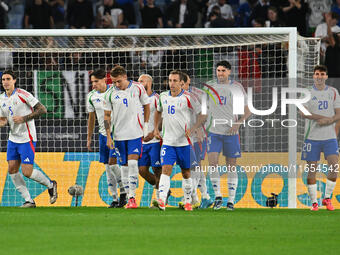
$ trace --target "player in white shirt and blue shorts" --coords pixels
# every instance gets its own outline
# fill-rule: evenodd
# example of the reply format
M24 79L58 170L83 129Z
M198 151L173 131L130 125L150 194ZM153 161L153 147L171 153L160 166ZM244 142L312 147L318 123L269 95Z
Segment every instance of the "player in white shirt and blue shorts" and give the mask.
M321 152L323 152L324 156L328 163L328 171L324 199L323 197L322 203L330 211L335 210L331 202L331 196L336 184L337 172L339 170L338 153L338 146L337 137L335 129L335 124L340 118L340 98L337 89L329 86L325 83L328 78L326 66L319 65L314 68L314 75L313 73L314 85L310 90L311 94L311 99L304 105L311 115L306 115L301 112L299 113L306 119L305 132L305 138L302 150L301 159L307 161L305 171L308 171L307 181L308 191L312 205L311 211L317 211L319 207L317 200L317 193L316 174L320 169L318 165Z
M117 162L117 158L115 154L115 150L110 150L107 146L107 141L106 132L104 126L104 111L103 107L104 95L106 91L111 87L106 84L106 74L105 70L97 69L90 74L90 77L93 89L87 96L87 110L89 114L88 122L87 145L88 150L92 151L91 143L94 129L96 116L98 121L99 127L99 151L100 157L99 162L104 163L107 177L107 181L113 200L109 207L110 208L123 207L126 203L126 193L122 184L121 177L121 170ZM120 198L118 202L117 188L117 184L119 184L120 190Z
M23 198L25 203L20 207L29 208L33 208L37 206L31 197L22 175L19 171L20 165L22 170L23 175L47 187L51 204L55 203L57 199L57 185L56 181L52 181L40 171L33 168L35 153L35 148L37 140L36 130L34 120L47 112L46 108L31 94L23 89L15 88L16 78L15 73L9 70L3 72L1 79L5 93L0 95L0 127L2 127L9 123L10 129L9 137L7 147L7 153L8 171L14 185Z
M121 66L117 66L112 69L110 73L113 85L105 94L104 107L104 124L107 135L107 146L113 149L113 144L111 136L112 131L116 150L116 154L122 167L122 180L125 191L127 191L129 200L126 209L134 209L138 207L135 199L138 180L138 160L142 153L142 136L147 137L149 115L150 113L149 98L143 86L139 83L127 80L127 74L125 69ZM139 109L141 104L144 108L144 124ZM113 130L110 129L112 125Z
M142 74L138 80L144 87L149 97L150 105L150 113L149 124L147 132L147 136L143 138L143 142L142 146L143 150L142 156L138 162L139 170L139 174L151 185L155 188L156 192L156 200L159 199L158 189L161 172L160 154L161 144L159 139L155 138L153 133L154 127L154 115L158 105L159 96L156 92L152 91L152 87L153 79L150 75L146 74ZM153 172L152 174L149 170L151 166ZM152 204L156 203L152 200ZM140 108L143 110L143 107Z
M182 183L184 194L184 209L187 211L192 211L191 201L192 185L192 180L190 176L190 168L194 167L197 163L192 147L192 143L190 139L190 135L195 132L198 127L203 124L204 119L200 116L201 109L191 98L189 93L184 91L182 87L184 83L183 73L179 71L172 71L169 76L169 83L170 91L163 92L160 96L155 115L155 128L154 133L156 138L163 139L163 144L161 150L161 156L162 172L159 185L159 198L156 205L160 210L165 210L167 194L170 188L170 178L173 166L175 163L180 166L183 178ZM198 115L197 122L193 125L191 121L193 115ZM161 118L163 118L162 129L162 135L160 135L159 126Z
M240 124L252 115L251 114L247 105L247 96L242 85L235 81L229 79L231 72L231 64L227 61L222 61L216 64L216 69L217 83L216 81L206 85L211 96L208 97L208 114L215 124L210 127L208 137L208 154L209 166L217 167L220 152L225 156L226 162L228 182L228 197L227 210L234 210L234 201L236 194L238 180L238 176L236 170L236 162L237 158L241 157L241 153L239 131ZM222 208L222 196L220 188L220 172L211 170L209 173L215 195L214 209L218 210ZM242 93L244 98L244 115L240 117L233 113L233 92ZM223 124L219 124L216 120L223 120Z

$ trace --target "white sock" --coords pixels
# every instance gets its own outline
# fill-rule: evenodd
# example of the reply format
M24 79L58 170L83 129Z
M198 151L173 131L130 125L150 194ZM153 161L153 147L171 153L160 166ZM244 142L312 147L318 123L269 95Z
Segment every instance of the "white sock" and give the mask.
M189 179L183 179L182 182L182 186L184 194L184 199L185 203L191 203L192 199L191 200L192 193L191 195L192 191L192 178L187 178Z
M193 203L197 203L198 202L198 198L197 189L200 173L198 171L192 170L191 171L192 187L192 192L191 197L192 195L192 201Z
M122 171L118 164L115 164L110 166L115 178L117 183L118 183L120 189L120 193L122 194L126 193L124 187L122 180L122 175L121 171Z
M170 188L170 176L163 174L161 174L159 185L159 197L165 204L167 196L167 195Z
M136 194L136 190L138 179L139 170L138 169L138 161L136 160L128 160L129 176L129 198L135 198Z
M220 176L219 172L215 169L216 170L213 170L209 172L210 176L210 178L213 188L215 195L215 197L222 197L221 191L220 188Z
M128 166L122 166L121 169L121 179L124 189L127 194L129 193L129 170Z
M236 171L231 170L229 173L229 171L227 172L228 184L228 202L234 204L237 188L238 180L238 176Z
M335 189L336 182L330 181L332 180L327 179L326 183L325 194L325 198L330 198L332 193L333 193L334 187Z
M200 172L200 178L198 184L198 189L200 190L202 198L204 199L208 199L209 201L210 197L207 191L206 178L205 174L203 173L205 172Z
M26 184L23 178L23 177L20 172L16 172L18 173L10 174L10 178L11 177L13 183L16 188L16 189L21 195L24 199L24 200L29 202L33 202L33 201L28 190L26 186Z
M105 163L105 168L107 177L107 181L108 187L111 193L112 197L114 201L117 201L117 182L113 173L110 165L106 164Z
M313 203L317 203L317 184L309 184L311 185L307 185L308 189L308 194L309 192L310 199L312 203L313 205Z
M49 189L53 187L53 183L40 171L36 169L33 169L31 176L29 178L45 186Z

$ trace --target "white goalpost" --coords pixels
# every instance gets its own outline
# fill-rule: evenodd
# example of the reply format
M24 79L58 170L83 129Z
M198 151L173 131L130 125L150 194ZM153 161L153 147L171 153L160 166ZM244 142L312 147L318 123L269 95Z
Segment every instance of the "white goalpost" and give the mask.
M245 89L252 88L254 107L263 110L271 108L273 87L282 88L308 87L312 82L313 67L319 63L320 40L313 38L305 38L298 36L296 28L210 28L208 29L120 29L66 30L0 30L0 57L4 65L0 73L7 69L13 70L18 74L17 86L31 92L43 104L47 107L48 113L36 122L38 141L36 151L35 166L57 180L60 194L56 206L75 206L75 200L67 194L67 188L76 183L83 187L84 194L77 203L83 206L105 206L110 203L110 194L108 190L104 165L98 162L98 148L97 127L94 138L95 152L88 152L86 146L86 95L91 89L89 73L99 67L107 71L110 83L109 71L116 64L124 66L130 79L137 80L140 74L150 74L154 79L154 90L159 93L167 89L167 76L174 68L186 71L191 77L192 85L201 88L208 81L215 79L215 66L218 61L227 60L232 64L232 78L241 83ZM238 161L238 186L236 198L236 207L260 208L265 206L267 197L272 193L278 193L278 205L285 208L302 208L310 205L306 195L307 190L304 180L303 170L299 166L304 123L299 117L295 106L289 104L287 116L281 116L279 109L269 116L251 116L252 123L265 123L260 127L245 126L240 131L242 156ZM1 148L0 198L2 206L15 206L21 204L22 200L6 174L6 145L9 129L4 127L0 130ZM155 194L152 186L139 177L139 181L136 198L139 206L148 206ZM171 181L172 195L168 203L175 207L183 195L179 169L175 167ZM41 186L25 179L37 205L48 205L47 191ZM224 199L228 196L226 175L221 174L221 188ZM288 128L279 124L285 119L297 120L298 126ZM207 183L210 196L215 197L208 177ZM275 119L280 120L270 125L267 119ZM201 165L208 165L207 156ZM290 171L284 171L281 167L286 167ZM222 156L219 163L224 164Z

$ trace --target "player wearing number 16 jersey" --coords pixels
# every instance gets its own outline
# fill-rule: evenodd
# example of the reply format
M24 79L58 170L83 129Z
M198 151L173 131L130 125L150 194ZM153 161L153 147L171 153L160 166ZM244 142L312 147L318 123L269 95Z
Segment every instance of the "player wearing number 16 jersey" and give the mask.
M122 180L125 190L129 190L129 200L126 209L138 208L135 199L135 195L138 178L138 160L142 152L142 137L147 136L149 115L150 113L149 98L143 86L139 83L127 80L126 70L122 66L117 66L112 69L111 76L113 86L106 92L104 104L104 124L107 135L107 145L113 149L113 143L111 137L111 114L112 112L113 136L115 142L116 152L122 167ZM144 108L144 123L142 123L142 117L138 108L141 104Z
M334 210L330 198L336 184L337 173L338 169L338 146L335 129L335 124L340 118L340 100L338 91L334 88L326 85L325 82L328 78L326 66L315 66L313 75L314 85L310 90L311 94L311 99L304 105L311 114L312 115L305 115L300 111L301 115L306 118L305 133L305 139L302 152L301 159L307 161L306 169L308 172L307 182L308 186L308 191L312 204L311 210L316 211L318 210L317 194L316 173L321 152L323 152L325 158L328 162L328 172L325 191L325 195L322 204L325 205L328 210Z
M188 211L192 210L191 202L192 184L192 180L190 176L190 169L196 160L191 147L192 143L189 136L203 123L204 119L199 113L201 112L201 108L197 106L191 98L189 93L185 92L182 88L184 82L183 73L179 71L172 71L169 76L170 91L163 92L160 96L155 115L155 128L154 132L155 136L160 139L161 137L159 130L159 121L163 116L162 131L163 144L161 150L161 156L162 172L159 185L159 199L156 204L160 210L165 210L165 202L170 186L170 176L175 162L181 167L183 179L182 182L184 194L184 209ZM198 114L197 122L193 125L191 121L193 115L197 115Z

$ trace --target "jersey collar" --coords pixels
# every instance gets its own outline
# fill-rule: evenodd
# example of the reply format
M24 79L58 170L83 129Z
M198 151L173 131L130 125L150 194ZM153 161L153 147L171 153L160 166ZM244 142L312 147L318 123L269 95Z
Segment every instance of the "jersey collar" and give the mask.
M327 85L325 85L325 88L323 90L319 90L315 85L314 83L313 85L313 89L317 91L327 91L329 86Z
M181 92L175 97L179 97L185 92L184 89L181 89ZM169 89L169 96L171 96L171 92Z
M155 95L155 92L154 92L148 97L151 97Z
M16 90L16 88L15 88L12 93L11 96L15 94ZM5 93L5 97L8 97L6 91Z

